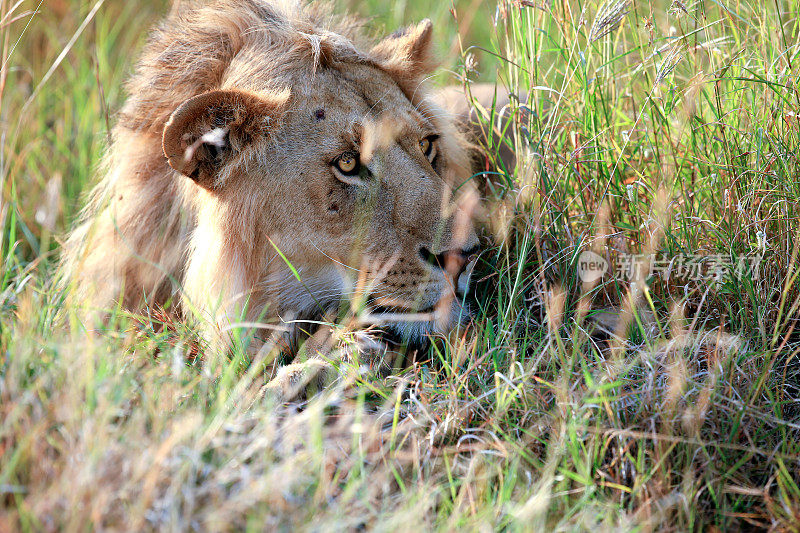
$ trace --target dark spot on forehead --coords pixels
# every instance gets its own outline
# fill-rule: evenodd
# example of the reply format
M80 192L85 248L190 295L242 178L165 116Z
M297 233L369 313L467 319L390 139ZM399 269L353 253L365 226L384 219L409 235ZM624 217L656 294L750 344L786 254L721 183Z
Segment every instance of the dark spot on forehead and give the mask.
M321 108L322 109L317 109L314 113L314 117L316 121L321 121L325 119L325 110Z

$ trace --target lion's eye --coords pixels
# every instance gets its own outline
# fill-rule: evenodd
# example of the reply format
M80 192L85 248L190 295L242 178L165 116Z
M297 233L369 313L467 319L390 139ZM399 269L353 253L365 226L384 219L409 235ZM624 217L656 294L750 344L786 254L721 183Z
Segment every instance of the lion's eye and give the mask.
M358 155L351 152L346 152L339 156L334 162L334 164L340 172L346 175L354 175L358 174L359 166Z
M428 138L423 138L425 139L420 140L420 147L423 153L427 156L432 148L432 144Z
M420 148L424 155L430 159L433 153L434 142L438 136L432 135L419 140L419 144Z

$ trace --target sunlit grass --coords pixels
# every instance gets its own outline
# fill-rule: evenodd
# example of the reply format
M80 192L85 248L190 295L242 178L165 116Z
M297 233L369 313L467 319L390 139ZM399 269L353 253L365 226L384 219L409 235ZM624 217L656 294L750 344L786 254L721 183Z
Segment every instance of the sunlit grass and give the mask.
M433 19L447 70L436 84L495 80L522 99L506 109L517 166L481 175L488 211L471 328L437 345L400 375L384 378L342 363L342 380L300 405L275 406L261 394L269 365L243 350L229 359L203 354L195 335L180 324L156 328L157 317L131 317L119 311L104 328L84 327L50 286L60 239L77 213L123 96L122 85L148 27L168 8L165 3L104 2L90 19L93 4L52 2L31 20L35 2L3 3L3 73L0 152L3 273L0 300L0 530L60 528L270 529L295 526L320 529L386 528L653 529L759 528L795 531L800 514L800 337L797 328L800 173L798 2L555 2L535 1L483 5L469 1L441 4L368 2L348 5L387 29L427 16ZM759 271L713 281L654 276L633 286L618 276L582 284L576 261L583 250L594 250L614 265L628 254L654 254L659 261L686 256L763 257ZM341 324L343 344L349 351L349 324ZM592 331L598 321L611 329L605 337ZM596 310L622 310L612 322Z

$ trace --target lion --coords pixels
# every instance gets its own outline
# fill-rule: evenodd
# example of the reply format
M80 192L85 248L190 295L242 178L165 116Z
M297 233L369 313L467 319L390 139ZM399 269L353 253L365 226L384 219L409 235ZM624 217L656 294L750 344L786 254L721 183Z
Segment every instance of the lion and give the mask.
M336 17L326 5L262 0L227 0L179 6L154 30L127 85L128 98L120 112L98 183L64 247L62 270L73 298L101 311L117 304L135 312L164 306L180 316L203 316L208 338L219 338L237 324L256 324L281 319L284 324L317 319L337 310L343 299L361 297L366 309L392 317L386 327L411 341L450 331L469 315L462 303L479 244L471 213L475 206L469 145L449 114L435 102L426 81L437 66L432 49L432 25L428 19L371 44L354 18Z

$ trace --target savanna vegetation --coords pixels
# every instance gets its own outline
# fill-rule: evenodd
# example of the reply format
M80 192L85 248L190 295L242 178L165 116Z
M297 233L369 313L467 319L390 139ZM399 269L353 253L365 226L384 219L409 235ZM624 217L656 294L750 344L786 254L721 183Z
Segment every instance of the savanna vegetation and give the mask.
M150 26L170 8L167 2L0 1L0 226L0 530L111 530L348 529L693 530L800 530L800 264L800 79L800 3L796 0L576 0L340 1L340 8L367 17L377 36L424 17L433 19L443 66L435 85L496 82L514 95L503 122L493 106L480 108L484 127L500 124L518 156L514 168L504 167L489 134L485 170L478 175L487 211L472 306L476 311L471 326L435 343L408 368L387 378L343 363L339 382L301 402L276 405L260 394L272 371L266 361L238 351L211 365L190 328L114 309L107 323L85 324L52 285L60 244L80 208L124 96L121 88ZM634 255L650 260L655 271L581 280L580 254L591 249L615 269ZM345 349L353 325L341 323ZM700 274L677 269L692 260ZM710 268L752 263L756 268Z

